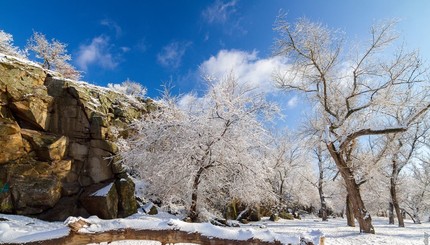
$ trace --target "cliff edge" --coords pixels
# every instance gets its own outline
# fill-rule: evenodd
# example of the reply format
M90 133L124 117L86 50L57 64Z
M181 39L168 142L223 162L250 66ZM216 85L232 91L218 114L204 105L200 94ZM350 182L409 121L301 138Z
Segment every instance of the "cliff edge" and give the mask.
M70 216L82 216L97 215L101 218L109 218L124 217L136 212L137 204L134 195L134 184L125 172L116 156L117 150L116 141L119 136L127 137L127 125L148 113L154 106L151 100L131 97L105 88L63 78L58 74L44 69L37 65L0 54L0 212L27 215L47 220L63 220Z

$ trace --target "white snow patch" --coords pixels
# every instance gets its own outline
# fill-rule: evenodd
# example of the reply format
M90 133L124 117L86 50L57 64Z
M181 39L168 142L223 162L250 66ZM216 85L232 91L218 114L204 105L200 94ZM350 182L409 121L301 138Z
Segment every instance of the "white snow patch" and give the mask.
M90 196L107 196L107 195L111 189L113 185L113 183L110 183L110 184L106 186L91 194Z
M151 209L154 205L152 202L149 202L145 204L142 208L143 209L145 213L149 213Z
M5 53L0 53L0 62L7 63L11 63L9 64L16 63L20 63L36 67L42 68L40 65L25 58L22 58L9 55L3 54Z
M38 241L42 240L58 238L69 235L70 229L61 222L47 222L36 219L23 216L16 215L12 215L0 214L1 218L7 219L7 221L0 221L0 243L21 243Z

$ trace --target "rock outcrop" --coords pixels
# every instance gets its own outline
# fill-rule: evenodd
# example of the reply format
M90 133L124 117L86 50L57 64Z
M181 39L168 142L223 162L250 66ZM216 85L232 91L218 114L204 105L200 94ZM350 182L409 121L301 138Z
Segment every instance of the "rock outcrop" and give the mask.
M93 193L107 185L113 185L105 198L97 198L98 205L108 207L102 218L116 218L118 214L122 217L136 212L137 207L134 195L134 184L124 172L123 167L117 164L115 154L119 151L116 142L118 136L127 136L126 126L134 120L149 112L154 105L148 100L132 98L108 89L65 79L36 65L15 60L0 54L0 212L30 215L48 220L62 220L72 215L86 216L100 213L84 203L89 192Z

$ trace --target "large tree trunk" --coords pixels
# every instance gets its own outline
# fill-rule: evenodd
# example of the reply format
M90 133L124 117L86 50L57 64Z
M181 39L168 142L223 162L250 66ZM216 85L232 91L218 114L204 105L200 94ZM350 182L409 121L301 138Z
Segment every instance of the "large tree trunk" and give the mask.
M324 195L323 196L322 188L318 187L320 194L320 200L321 204L320 213L322 220L322 221L326 221L328 220L327 211L327 207Z
M394 207L392 202L389 202L389 207L388 214L389 220L389 224L394 224Z
M347 193L346 200L346 205L345 212L347 220L347 225L351 227L355 227L355 223L353 210L353 206L350 199L348 194Z
M397 219L399 222L399 227L405 227L405 222L403 221L403 217L402 213L400 209L399 203L397 200L397 196L396 185L397 175L391 177L390 180L390 189L391 201L393 204L394 210L396 211ZM394 172L394 169L393 170Z
M361 234L362 233L370 233L374 234L375 232L374 228L372 224L372 220L370 215L365 206L360 193L359 184L356 183L353 173L353 171L348 165L342 155L336 149L332 142L327 146L331 156L336 164L339 171L344 179L348 195L353 205L354 215L357 220L359 224Z
M393 159L392 171L392 175L390 179L390 189L391 201L397 216L399 227L405 227L404 222L399 205L397 197L397 193L396 188L397 179L399 171L397 166L397 162L394 160Z
M191 203L189 211L189 218L190 218L192 222L194 222L198 221L197 203L198 197L198 188L200 181L200 179L201 175L205 168L200 168L196 174L195 178L194 176L193 189L191 199Z

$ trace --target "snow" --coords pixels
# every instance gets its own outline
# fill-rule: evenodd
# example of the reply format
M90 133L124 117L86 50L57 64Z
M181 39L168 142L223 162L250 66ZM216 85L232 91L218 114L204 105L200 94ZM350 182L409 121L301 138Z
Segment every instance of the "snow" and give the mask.
M113 183L110 183L110 184L106 186L91 194L91 196L107 196L110 190L112 189Z
M388 225L387 218L375 217L373 222L377 234L360 234L357 227L348 227L344 219L333 219L323 222L319 219L313 218L305 218L301 220L281 220L277 222L272 222L266 217L259 222L252 222L246 225L241 223L241 227L223 227L215 226L209 223L187 223L161 212L155 216L146 215L142 213L136 214L124 219L102 220L95 216L83 219L91 224L78 230L82 234L89 234L114 230L128 229L145 230L178 230L188 232L198 232L205 236L225 239L240 240L247 240L251 238L255 238L265 241L272 241L277 240L285 244L298 244L300 237L304 237L318 245L319 237L325 237L325 245L361 244L365 245L376 244L388 244L392 245L409 244L423 244L425 232L430 232L430 223L413 224L410 220L406 220L406 228L400 228L395 225ZM0 222L0 243L21 243L39 241L67 236L70 231L67 225L83 218L71 217L65 222L48 222L17 215L0 214L0 218L8 219ZM108 244L128 244L157 245L162 243L155 241L143 240L139 241L125 240L123 241L116 241ZM187 243L177 243L177 245L194 245Z
M145 213L149 213L151 209L154 205L152 202L149 202L145 204L142 208L145 212Z
M3 53L0 53L0 62L5 63L14 63L16 62L32 66L41 68L43 69L40 65L36 63L25 58L16 57L16 56L7 55Z
M162 245L162 243L157 241L145 240L123 240L121 241L106 242L100 243L92 243L87 245L90 245L131 245ZM176 243L173 245L198 245L200 244L190 243Z
M65 236L69 234L70 229L61 222L47 222L36 219L23 216L16 215L12 215L0 214L0 218L6 219L9 221L0 221L0 244L6 242L22 243L27 242L37 241L57 238Z
M157 241L145 240L124 240L120 241L107 242L99 243L92 243L87 245L98 245L96 244L103 245L140 245L162 245L162 243Z

